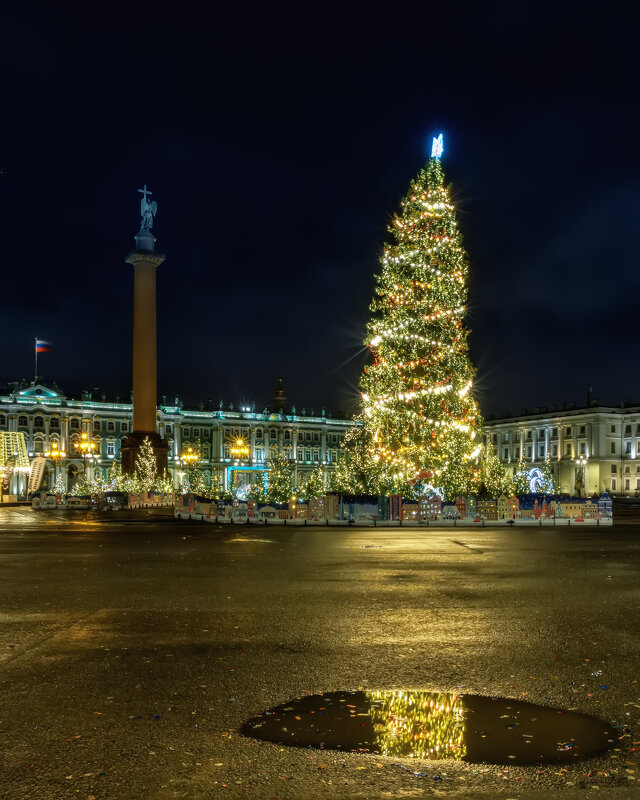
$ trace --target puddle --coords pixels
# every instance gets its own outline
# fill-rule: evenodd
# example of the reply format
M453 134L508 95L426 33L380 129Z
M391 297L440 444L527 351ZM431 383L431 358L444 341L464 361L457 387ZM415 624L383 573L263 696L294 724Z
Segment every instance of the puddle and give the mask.
M297 698L248 721L241 728L241 733L250 737L290 746L369 753L387 756L426 759L451 759L477 763L510 764L561 763L601 753L613 746L615 739L613 727L590 716L508 699L447 693L398 691L336 692Z

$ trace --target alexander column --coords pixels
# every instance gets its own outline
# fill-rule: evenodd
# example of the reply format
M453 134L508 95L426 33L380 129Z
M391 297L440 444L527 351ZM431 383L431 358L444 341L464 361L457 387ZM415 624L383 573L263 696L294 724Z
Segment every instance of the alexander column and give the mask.
M133 377L133 429L121 446L122 469L125 474L133 473L138 451L145 437L149 437L156 456L159 475L168 467L168 443L157 434L156 417L157 389L156 298L156 268L165 260L165 256L155 252L156 238L151 232L158 203L147 200L151 193L145 185L142 190L141 211L142 218L139 232L135 237L136 247L125 259L126 263L132 264L134 268Z

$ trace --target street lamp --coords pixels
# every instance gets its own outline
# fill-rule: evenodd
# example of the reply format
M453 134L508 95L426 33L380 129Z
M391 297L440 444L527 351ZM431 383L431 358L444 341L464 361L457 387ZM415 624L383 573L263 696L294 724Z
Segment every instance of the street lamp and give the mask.
M66 456L66 452L59 449L58 441L52 441L50 445L50 449L44 453L44 456L52 461L54 465L54 485L57 480L58 474L58 467Z
M588 492L588 486L586 478L586 467L588 463L588 459L585 455L581 455L574 460L576 464L576 484L579 476L582 483L582 488ZM580 490L576 485L576 487L579 493Z
M250 451L245 439L241 438L238 438L230 449L230 452L233 457L237 459L244 459L248 458Z
M188 478L189 478L190 488L193 489L192 472L194 464L198 461L199 457L199 453L192 448L193 447L188 447L187 450L182 453L181 460L187 464Z
M76 442L74 446L83 459L83 475L86 482L86 463L87 459L92 460L94 457L93 452L96 448L96 443L88 437L88 433L82 433L80 443Z

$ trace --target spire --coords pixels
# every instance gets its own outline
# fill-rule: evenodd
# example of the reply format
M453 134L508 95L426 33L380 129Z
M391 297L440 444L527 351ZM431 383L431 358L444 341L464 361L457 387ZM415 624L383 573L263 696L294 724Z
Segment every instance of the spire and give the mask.
M274 392L274 397L273 404L274 410L279 411L283 411L286 405L287 399L285 391L283 385L283 380L281 376L278 380L278 384Z

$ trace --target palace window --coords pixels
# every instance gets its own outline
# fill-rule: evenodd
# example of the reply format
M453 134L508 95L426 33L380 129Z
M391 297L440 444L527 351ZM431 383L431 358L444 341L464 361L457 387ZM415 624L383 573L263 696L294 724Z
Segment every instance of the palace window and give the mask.
M165 432L168 436L169 435L172 433L172 428L171 424L166 424L165 427ZM123 430L127 428L125 428L126 423L123 423Z
M306 441L311 441L311 433L309 432L307 432L305 437L306 439Z
M571 426L567 426L569 427L566 427L565 434L568 438L569 437L572 435L572 430Z
M270 428L270 439L276 439L277 435L277 433L276 429L272 428L271 430Z
M517 446L515 448L515 454L514 452L515 459L519 459L520 457L520 448L521 447Z
M320 455L319 450L315 449L313 455L314 461L316 461L316 462L320 460Z
M43 444L44 446L43 438L39 436L34 439L34 453L42 455L44 449Z
M631 453L631 442L627 441L625 447L625 453L628 455L632 454Z
M56 417L52 417L50 420L50 428L60 429L59 428L59 419Z
M506 460L508 459L508 448L504 448L503 451L503 459Z
M128 430L128 423L126 422L122 422L120 428L121 426L121 432L127 432ZM170 432L170 425L169 428L167 432Z
M28 420L26 416L20 416L18 419L18 425L24 427L28 426Z
M624 472L626 473L624 474L629 474L631 473L631 469L630 466L625 466Z
M585 425L581 425L579 429L579 435L583 436L586 435L586 427Z
M527 448L527 458L531 458L532 456L532 448L533 447L529 446Z
M305 454L306 456L306 461L311 461L311 452L310 450L306 450Z
M304 450L302 449L298 449L297 453L298 459L298 461L303 462L304 460Z
M611 425L611 433L616 433L616 427L615 425Z
M115 441L111 439L107 441L107 456L115 456Z
M42 417L38 416L34 418L34 427L37 428L44 428L44 420Z
M630 488L630 481L629 479L625 479L625 490L629 490Z
M617 474L617 466L616 464L612 464L611 467L611 474Z
M209 444L205 444L204 446L203 444L203 456L204 460L209 460L210 458L210 446Z
M615 442L611 442L610 445L610 450L611 454L615 454L616 452L616 444Z
M572 445L569 443L567 443L566 447L566 451L565 455L570 457L572 454Z
M6 418L4 415L0 415L0 425L6 425Z
M625 436L629 437L632 436L632 430L631 425L627 424L625 430Z
M319 441L319 435L317 432L313 434L313 441Z
M503 436L503 440L505 443L509 442L509 433L507 432L505 432Z
M260 427L256 429L256 439L262 439L263 437L263 431Z
M617 480L614 478L612 478L611 483L611 487L612 491L617 491Z
M544 444L543 446L542 444L538 446L538 459L543 459L544 457Z
M96 420L94 420L93 425L93 431L95 432L99 432L101 428L101 424L100 421Z
M200 436L200 432L199 428L194 428L193 431L193 436L197 438L198 437Z
M107 424L107 431L110 432L115 432L115 422L111 421L108 421Z
M255 452L256 454L256 461L262 463L264 460L264 452L262 448L263 447L257 447Z
M552 438L557 438L558 434L558 429L556 428L552 428L551 433Z
M581 442L579 446L581 455L585 455L586 453L586 443L582 442Z
M291 432L288 428L287 430L286 428L284 436L285 440L291 440Z
M555 457L557 457L558 453L558 446L557 444L553 444L552 447L552 455Z

